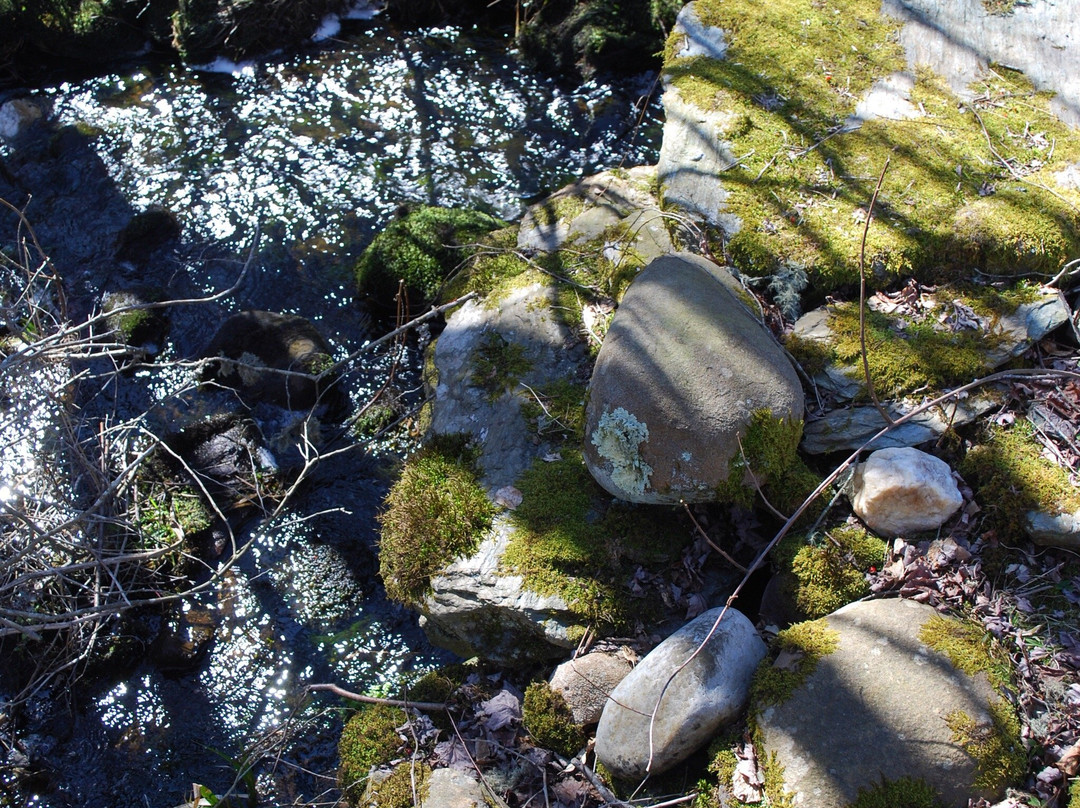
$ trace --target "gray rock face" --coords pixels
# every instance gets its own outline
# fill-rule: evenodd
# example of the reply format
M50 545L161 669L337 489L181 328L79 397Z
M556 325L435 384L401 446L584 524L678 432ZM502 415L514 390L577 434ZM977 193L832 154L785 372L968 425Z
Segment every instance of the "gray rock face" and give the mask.
M511 665L564 655L578 643L569 637L569 629L578 623L562 599L554 596L543 596L527 590L521 576L504 574L500 569L500 563L509 543L512 528L504 517L498 517L490 535L482 543L478 551L466 558L456 560L431 580L431 591L420 605L422 628L433 643L466 658L476 656L502 664Z
M586 415L585 459L591 473L606 490L625 500L642 503L704 502L717 499L716 487L729 478L731 461L739 453L739 443L756 411L769 410L776 418L802 419L804 397L798 377L778 345L734 293L737 285L727 271L698 256L683 253L654 260L631 284L613 320L594 367Z
M1080 512L1055 514L1033 511L1025 514L1025 531L1035 543L1046 546L1065 547L1076 549L1080 549Z
M911 66L927 65L946 78L958 96L970 98L973 94L969 85L993 62L1009 65L1024 72L1039 89L1057 92L1055 104L1062 119L1074 126L1080 125L1080 76L1075 67L1080 57L1080 19L1071 3L1063 2L1018 3L1008 15L990 15L980 0L954 0L944 3L933 0L883 0L883 14L906 21L900 36Z
M961 507L963 499L949 467L944 461L915 448L888 448L873 452L866 461L856 467L852 483L851 499L853 510L872 530L884 536L893 537L937 529Z
M746 701L754 671L767 650L748 618L730 608L700 653L690 659L709 634L722 610L715 608L697 617L650 652L614 690L604 710L596 734L596 753L599 760L617 776L636 780L649 772L658 774L678 764L708 740L720 727L737 716ZM650 731L650 718L660 698L659 707ZM652 757L650 768L650 734Z
M783 787L795 805L810 808L841 808L853 802L860 788L906 776L921 779L939 791L946 806L960 808L974 795L994 800L996 795L974 788L975 763L956 742L945 718L961 710L983 731L991 725L988 706L998 698L982 674L972 677L955 669L947 657L929 648L918 639L922 625L936 613L932 607L907 600L894 599L851 603L824 619L839 635L838 649L820 660L815 670L784 704L761 709L757 720L765 743L758 756L775 755L783 773Z
M640 262L647 263L657 257L674 251L658 202L649 190L655 183L655 168L638 166L623 174L604 172L567 186L543 201L529 208L522 220L518 236L518 248L525 250L554 251L568 245L580 245L604 237L603 254L616 264L621 258L631 255ZM560 217L560 209L566 210Z
M470 433L481 448L480 466L484 473L483 481L491 494L513 484L534 460L551 448L530 441L528 427L521 413L521 399L528 392L517 382L522 382L542 392L551 380L575 378L586 355L583 345L551 308L555 298L554 289L537 284L515 290L495 305L471 300L451 314L434 348L434 363L438 378L432 412L431 430L435 434ZM530 369L513 383L513 388L492 399L486 391L473 383L476 354L489 332L495 332L509 345L519 347Z
M620 655L601 652L593 652L558 665L549 681L551 688L562 695L572 713L575 723L585 725L598 723L609 694L633 670L629 660Z
M423 801L424 805L437 806L437 808L484 808L487 804L483 789L479 782L464 772L449 768L432 770L426 781L427 795Z

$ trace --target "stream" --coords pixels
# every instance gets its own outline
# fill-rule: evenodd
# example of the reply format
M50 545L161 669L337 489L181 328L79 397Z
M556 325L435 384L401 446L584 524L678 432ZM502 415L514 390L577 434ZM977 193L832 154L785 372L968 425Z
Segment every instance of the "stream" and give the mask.
M652 74L567 88L522 66L506 53L510 37L446 28L393 33L377 20L349 22L335 37L305 50L241 65L218 64L202 69L167 63L135 64L113 73L37 89L27 95L46 111L47 122L17 141L0 144L0 194L24 211L62 277L74 318L93 312L105 293L150 285L174 299L210 295L232 286L258 231L256 258L233 296L172 312L158 361L196 357L231 312L258 308L301 315L315 323L341 359L379 333L352 291L351 267L363 248L404 202L475 207L512 220L531 202L571 180L610 167L655 163L662 116ZM17 762L40 773L29 782L0 777L0 806L172 807L190 797L193 782L219 793L230 787L244 753L261 753L254 777L261 805L333 804L340 701L300 696L304 684L329 680L358 691L380 692L407 676L453 660L426 642L412 614L386 601L377 578L375 518L403 445L390 444L342 454L319 468L315 478L275 521L252 528L252 548L217 588L184 605L193 616L210 613L215 637L195 667L178 671L146 660L120 674L86 683L74 713L59 707L58 694L41 691L29 705L19 729ZM109 389L88 393L85 410L128 417L192 383L189 369L140 369ZM133 215L153 206L175 212L183 229L181 239L142 262L117 258L116 236ZM347 382L354 405L363 402L385 377L389 356L377 355ZM423 334L406 346L398 386L417 398Z

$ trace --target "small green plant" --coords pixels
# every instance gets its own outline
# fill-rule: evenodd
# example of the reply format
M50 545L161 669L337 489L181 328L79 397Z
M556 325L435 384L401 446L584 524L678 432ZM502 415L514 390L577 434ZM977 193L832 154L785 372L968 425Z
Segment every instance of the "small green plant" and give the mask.
M508 342L498 331L490 330L484 333L472 356L472 369L471 384L485 392L488 401L492 402L516 386L519 378L531 369L532 363L527 357L525 346L517 343Z
M403 710L383 705L364 705L352 715L343 729L338 746L340 765L338 773L339 787L352 805L359 805L371 767L382 765L396 757L404 743L395 729L405 724L408 717Z
M523 721L533 739L538 746L552 750L568 758L573 757L585 746L585 734L583 728L574 722L572 713L561 694L554 692L546 682L536 681L528 686L524 695L523 708Z
M378 518L381 528L380 551L380 572L389 598L404 603L416 603L427 591L431 576L450 561L475 549L491 523L496 509L478 481L475 454L461 435L438 438L407 461L400 478L391 489L385 501L385 508Z

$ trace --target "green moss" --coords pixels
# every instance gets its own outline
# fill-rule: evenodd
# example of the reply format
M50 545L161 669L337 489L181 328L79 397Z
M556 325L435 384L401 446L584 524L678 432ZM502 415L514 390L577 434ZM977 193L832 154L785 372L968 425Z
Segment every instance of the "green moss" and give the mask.
M847 808L944 808L941 798L935 789L923 780L910 777L902 777L895 780L883 780L875 786L860 788L856 798Z
M585 210L586 204L582 196L571 193L559 193L549 197L542 202L530 207L530 212L538 226L545 227L550 227L559 222L568 223L578 216Z
M586 386L566 379L558 379L545 386L543 390L537 389L522 400L521 412L530 428L535 428L538 435L579 443L583 440L585 416L585 404Z
M389 306L397 293L399 280L403 280L414 306L435 300L447 277L465 263L475 249L472 245L490 231L505 226L497 219L481 212L434 207L421 207L392 222L372 241L355 266L355 277L359 289L382 305Z
M920 629L918 639L929 647L948 656L954 667L970 676L983 672L997 689L1011 687L1011 668L1007 656L994 642L992 637L979 625L974 622L932 615Z
M388 597L403 603L414 603L424 596L430 582L430 577L451 561L476 549L484 533L491 525L495 508L478 482L474 458L466 448L463 438L441 438L409 459L398 482L392 487L386 499L384 512L378 516L381 528L380 551L380 571Z
M561 459L549 463L538 459L516 484L523 496L522 504L510 515L516 529L502 561L508 569L523 576L526 588L538 593L562 596L585 624L628 627L650 605L628 597L623 587L638 563L659 563L675 559L690 537L672 517L670 509L613 503L610 496L597 485L583 464L580 453L564 447Z
M820 659L836 650L839 643L839 633L829 627L825 619L820 619L794 625L778 634L772 648L772 653L761 662L755 674L751 689L751 703L757 711L767 706L783 704L813 671ZM780 655L790 657L790 661L779 667L774 664Z
M367 408L352 424L351 429L354 436L361 439L370 438L393 423L398 418L398 413L392 405L378 402Z
M498 331L490 330L483 334L471 358L472 370L470 383L484 391L488 401L492 402L517 386L519 378L531 369L532 364L525 354L525 346L507 341Z
M157 550L208 529L212 523L212 516L201 495L193 487L169 482L154 481L150 484L149 491L140 497L136 511L135 523L139 534L139 547L143 550ZM178 563L179 559L179 550L176 557L165 556L152 563L161 565Z
M829 614L844 605L869 594L866 574L872 566L882 565L888 544L857 525L843 525L830 531L814 545L807 544L804 536L790 536L780 543L775 553L780 571L790 573L792 582L791 599L804 619L815 619Z
M553 750L567 758L573 757L584 747L586 738L583 728L574 722L572 713L561 694L554 692L546 682L538 681L530 684L525 691L523 705L523 722L537 746Z
M972 330L950 331L938 330L929 322L901 325L901 319L871 311L866 315L866 349L871 378L877 395L895 397L920 389L938 390L973 380L987 372L986 350L994 341L985 334ZM833 352L839 363L856 367L850 374L854 379L863 379L858 306L853 303L832 307L829 317Z
M803 338L793 332L784 336L783 341L785 347L806 373L812 377L825 371L827 364L835 359L835 354L828 344L821 340Z
M364 798L364 804L372 804L382 808L414 808L414 806L425 804L428 791L428 779L432 770L427 764L406 762L396 766L384 780L370 783Z
M1027 511L1038 510L1054 514L1080 510L1080 492L1071 483L1067 471L1042 456L1042 446L1034 437L1034 428L1027 420L1015 423L1011 428L989 429L984 442L969 451L959 466L960 473L974 486L977 501L982 506L986 523L995 530L1001 540L1011 542L1024 536L1024 518Z
M946 716L946 722L953 734L953 738L976 763L975 786L999 794L1007 787L1019 783L1027 768L1027 755L1021 739L1019 722L1013 709L1007 702L1000 700L989 705L991 727L980 727L972 718L962 711L955 711Z
M371 767L382 765L396 757L403 743L395 730L406 722L407 716L403 710L382 705L363 705L346 723L338 744L339 761L338 784L352 806L359 805Z
M1067 808L1080 808L1080 778L1074 778L1071 782L1069 790L1069 800Z
M932 283L967 276L972 265L996 274L1053 273L1080 248L1077 207L1080 193L1058 187L1052 175L1080 157L1080 139L1051 114L1048 95L1037 93L1021 75L997 67L974 91L980 100L973 106L959 102L940 79L926 71L918 73L910 102L926 115L911 120L869 121L853 132L842 128L874 81L905 68L904 56L894 34L895 23L881 15L879 0L846 0L839 6L810 0L778 0L765 7L753 0L704 0L697 5L704 23L724 28L730 44L726 60L675 57L682 44L673 34L666 64L668 76L684 98L702 108L723 113L720 136L740 161L723 174L727 210L742 222L725 247L739 270L753 275L770 275L787 266L805 270L816 288L826 291L857 281L865 210L887 159L891 158L867 237L865 263L871 286L879 287L911 275ZM1013 166L1005 169L990 148Z
M750 505L755 494L755 480L773 506L785 513L791 513L821 481L805 464L796 451L802 435L803 421L774 417L769 410L762 409L753 413L748 426L740 441L742 451L732 458L728 479L718 487L717 496L720 501Z

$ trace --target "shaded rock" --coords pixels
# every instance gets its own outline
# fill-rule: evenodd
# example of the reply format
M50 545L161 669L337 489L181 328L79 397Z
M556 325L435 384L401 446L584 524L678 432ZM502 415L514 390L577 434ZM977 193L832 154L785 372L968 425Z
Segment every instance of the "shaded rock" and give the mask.
M918 636L924 624L937 613L932 607L907 600L892 599L851 603L824 619L838 637L837 649L821 658L812 672L781 705L753 705L763 741L758 757L776 756L775 769L793 805L817 808L839 808L853 803L860 789L903 777L925 781L938 792L949 808L965 807L972 795L994 799L994 793L975 787L976 764L954 737L946 718L962 713L974 721L978 732L992 732L989 705L998 698L983 674L972 676L957 670L945 655L929 648Z
M990 14L982 0L958 0L944 4L933 0L885 0L882 4L883 14L906 21L899 36L911 67L928 66L947 79L954 92L962 98L973 98L973 82L993 63L1005 64L1024 72L1039 89L1057 93L1054 103L1059 117L1074 126L1080 125L1080 77L1074 68L1080 55L1080 20L1066 4L1036 2L1016 4L1008 14Z
M214 638L219 620L218 616L211 610L187 604L183 608L178 610L164 622L158 635L150 646L150 659L162 670L175 673L190 671L199 665Z
M147 260L152 252L169 242L178 238L182 232L181 224L175 213L162 207L152 206L144 211L134 215L116 236L116 260L121 261L143 262Z
M107 292L103 295L101 307L103 313L109 315L105 321L105 326L121 341L129 346L142 348L149 356L157 354L168 330L169 322L162 309L150 309L144 308L147 304L158 302L162 296L156 290L142 289L131 289L112 292Z
M990 333L999 341L990 346L987 355L988 364L992 367L997 367L1022 354L1032 345L1069 321L1071 310L1061 293L1055 289L1042 293L1038 300L1022 304L1013 312L1001 315L993 325Z
M488 804L482 787L478 781L465 772L450 768L441 768L431 772L426 781L427 795L423 804L445 808L485 808Z
M528 209L521 223L518 236L518 249L551 252L568 245L580 245L601 238L605 238L604 253L614 262L624 255L631 255L643 264L674 251L659 204L649 189L655 184L655 168L638 166L624 173L605 172L569 185Z
M730 608L704 647L675 677L671 677L705 641L722 610L714 609L704 613L672 635L642 659L636 668L614 689L600 719L596 737L596 756L617 778L640 779L648 770L657 775L682 761L710 739L721 726L735 718L745 703L754 671L767 650L748 618ZM652 763L650 767L650 716L663 693L652 728Z
M466 658L476 656L501 664L513 665L561 656L577 645L577 639L571 639L571 629L580 623L570 611L567 603L561 597L540 595L525 588L523 576L507 574L501 570L501 562L509 542L512 528L503 517L497 517L491 533L482 543L478 551L467 558L455 560L430 580L431 590L419 605L421 615L420 624L431 642Z
M328 415L342 417L347 409L348 400L333 374L319 375L333 364L331 348L311 323L303 317L264 311L245 311L233 315L224 322L202 355L216 358L207 364L206 376L238 391L241 397L251 405L263 401L286 409L303 410L324 404Z
M866 461L857 465L852 481L851 501L854 512L875 532L890 537L937 529L961 507L963 500L948 463L915 448L888 448L873 452Z
M598 722L609 695L633 668L630 662L624 655L600 652L594 652L559 664L548 681L552 690L560 693L573 715L574 723L588 725Z
M587 404L585 459L590 472L605 489L624 500L642 503L712 502L718 498L717 487L727 482L754 414L765 410L776 418L800 420L803 414L803 393L797 375L772 337L739 299L740 288L727 271L699 256L683 253L654 260L631 284L613 320L594 367Z
M39 105L29 99L13 99L0 105L0 137L9 140L15 139L42 118L43 112Z
M1000 405L1000 397L993 394L981 394L946 402L917 415L876 440L872 448L910 447L934 441L947 431L966 425ZM861 447L887 425L875 406L866 405L843 409L836 409L805 423L800 448L810 454L824 454L840 451L850 452ZM909 413L919 402L894 401L882 403L892 418L897 420Z
M1037 544L1047 546L1080 549L1080 512L1055 514L1033 511L1025 514L1024 525L1025 532Z
M580 378L587 358L584 346L552 307L556 302L554 287L535 284L512 291L495 305L473 300L454 311L434 346L435 396L431 411L430 431L435 435L469 434L482 449L478 464L483 472L482 481L491 493L513 485L534 460L553 449L543 440L533 442L521 409L522 400L531 395L521 384L543 393L552 381ZM477 357L489 335L497 335L505 347L518 351L524 372L501 380L502 389L486 389L476 383Z

